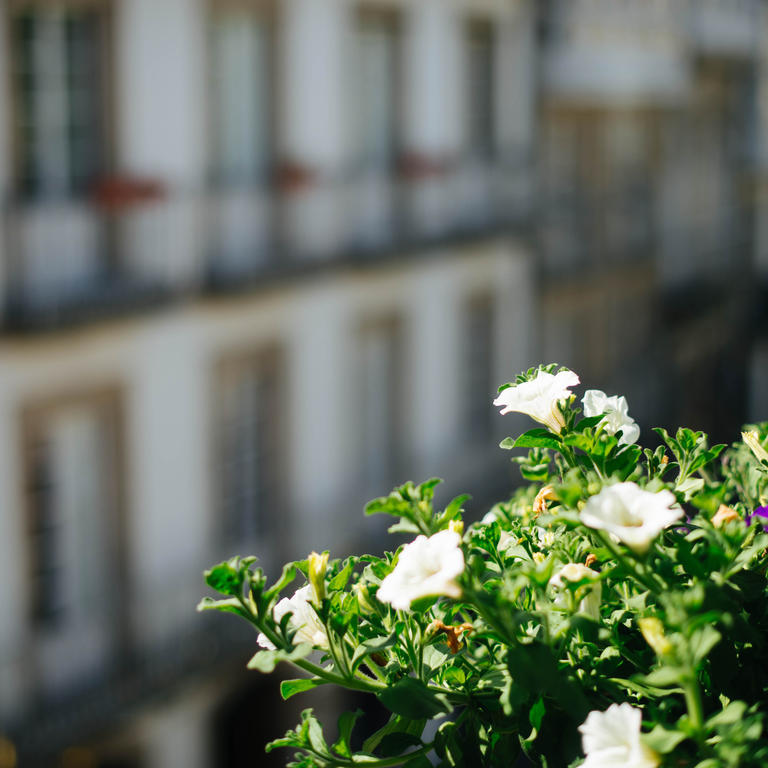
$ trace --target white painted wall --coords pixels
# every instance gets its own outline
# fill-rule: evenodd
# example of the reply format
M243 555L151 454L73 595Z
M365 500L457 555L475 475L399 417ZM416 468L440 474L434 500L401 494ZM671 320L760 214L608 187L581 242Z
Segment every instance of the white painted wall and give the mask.
M347 47L349 40L349 4L344 0L280 0L280 34L278 44L279 67L280 129L279 137L281 154L290 161L302 164L319 173L332 173L340 171L346 158L348 141L345 117Z
M402 132L406 151L431 157L451 157L460 151L463 137L463 123L461 111L463 101L460 84L464 81L462 70L462 19L459 6L452 0L420 0L409 5L405 12L403 42L403 86L404 102Z
M496 29L495 64L496 76L494 97L495 101L496 137L497 146L502 152L511 150L515 152L533 148L533 139L537 77L536 55L534 38L535 0L521 0L512 6L512 11L499 18Z
M463 449L457 438L458 418L463 409L457 369L461 362L461 316L467 299L481 290L494 292L502 330L498 335L499 381L507 380L528 363L527 344L533 326L528 303L532 292L523 252L512 244L501 242L441 251L438 258L414 257L410 263L358 273L350 272L244 299L213 302L83 332L0 345L0 509L4 510L0 540L0 591L5 619L0 625L0 667L21 659L27 620L23 581L26 534L22 518L18 419L22 407L66 393L84 392L110 384L124 390L128 569L133 602L131 613L140 642L148 645L197 620L193 608L202 592L201 570L227 554L216 550L217 521L212 514L214 380L217 362L225 355L246 352L274 341L284 346L287 364L288 433L292 545L298 555L372 530L361 516L361 499L355 499L357 422L353 406L356 389L353 347L358 326L366 318L392 312L402 319L405 336L407 443L412 449L407 473L413 478L442 471Z
M204 178L206 150L206 131L207 43L205 31L205 4L203 0L123 0L116 4L115 41L118 166L126 174L159 179L173 187L189 190L200 186Z

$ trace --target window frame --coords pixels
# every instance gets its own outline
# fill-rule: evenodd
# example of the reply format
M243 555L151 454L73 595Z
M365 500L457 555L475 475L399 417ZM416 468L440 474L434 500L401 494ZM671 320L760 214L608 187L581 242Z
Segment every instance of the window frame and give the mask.
M88 199L95 191L95 186L101 179L110 176L116 167L116 108L115 11L114 0L61 0L53 5L65 9L90 9L98 11L101 43L98 91L97 99L101 125L99 130L100 150L99 163L92 184L81 190L68 190L64 193L57 193L53 199L76 200ZM23 139L20 134L19 119L23 109L15 62L19 61L19 42L13 32L13 21L16 14L52 5L50 0L7 0L6 6L0 10L0 32L3 36L9 65L5 74L7 103L6 120L9 168L8 190L12 199L36 203L50 199L47 194L25 188L23 153Z
M44 441L47 427L56 414L67 409L85 407L98 412L112 447L110 475L111 487L111 505L107 546L109 551L115 599L119 621L113 631L116 638L129 639L127 610L128 602L128 547L126 482L127 470L125 399L123 388L118 383L29 401L19 411L21 471L20 499L24 524L27 582L26 604L28 625L33 632L55 632L67 626L66 616L62 621L40 613L35 575L38 571L36 545L34 538L39 510L34 508L34 473L36 448Z
M265 150L267 161L262 173L252 180L253 188L271 188L279 163L279 83L278 78L279 56L279 0L208 0L206 10L206 34L204 54L206 75L205 90L207 142L206 176L209 188L218 189L236 188L242 184L227 180L218 165L216 154L217 141L220 131L220 120L214 108L215 100L215 56L214 27L217 15L233 10L245 11L264 23L267 40L268 90L266 101L268 114L266 123L267 139Z

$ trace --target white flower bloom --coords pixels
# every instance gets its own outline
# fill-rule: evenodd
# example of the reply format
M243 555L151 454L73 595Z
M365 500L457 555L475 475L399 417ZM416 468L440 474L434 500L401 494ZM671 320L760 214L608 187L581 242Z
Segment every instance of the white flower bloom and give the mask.
M666 490L656 493L645 491L632 482L625 482L603 488L598 494L590 498L580 513L580 518L583 524L592 528L604 530L636 552L641 553L646 551L655 537L665 528L683 516L683 511L680 507L672 508L676 501L673 494Z
M489 525L496 521L498 519L498 515L496 511L492 509L484 515L481 521L482 524Z
M462 594L456 579L463 571L465 566L463 553L460 547L461 538L458 533L450 530L444 530L428 538L422 535L404 547L393 570L382 582L377 594L378 599L382 602L391 604L396 609L409 609L412 601L422 597L442 595L457 598Z
M293 613L289 621L290 625L296 632L294 643L309 643L316 647L325 649L329 647L326 631L319 619L311 603L313 592L311 585L307 584L295 592L292 597L281 599L275 606L273 610L273 617L278 624L287 613ZM275 645L262 633L258 634L257 643L264 648L275 650Z
M618 444L628 445L635 443L639 438L640 430L636 423L628 414L628 405L624 396L613 396L609 397L603 392L599 390L587 390L582 400L585 417L592 417L604 415L601 425L608 434L614 435L619 431L623 432Z
M641 729L642 711L628 704L612 704L605 712L592 711L579 729L582 735L582 745L586 758L581 768L655 768L660 765L660 757L641 741Z
M534 379L503 390L492 404L502 407L501 414L516 412L527 414L536 421L545 425L553 432L559 434L565 423L560 407L560 401L568 399L571 395L570 388L579 384L580 378L571 371L565 370L555 374L540 371Z
M588 579L594 583L581 589L583 596L579 604L579 611L588 615L596 621L600 621L601 591L601 586L598 573L585 565L577 563L568 563L556 574L550 580L549 585L556 591L555 604L563 607L567 605L566 591L567 587L566 582L578 582L584 579Z

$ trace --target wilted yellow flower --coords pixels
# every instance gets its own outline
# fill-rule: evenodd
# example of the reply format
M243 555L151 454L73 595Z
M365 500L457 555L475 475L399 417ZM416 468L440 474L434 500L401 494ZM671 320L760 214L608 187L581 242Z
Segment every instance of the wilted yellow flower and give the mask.
M742 438L744 442L750 449L757 459L760 463L764 461L768 462L768 451L764 448L756 431L751 430L746 432L742 432Z
M740 514L735 510L727 505L721 504L715 514L711 519L713 525L718 528L729 522L742 519Z
M639 627L644 638L649 645L660 657L668 654L673 650L673 646L665 634L663 624L657 617L646 617L638 619Z
M319 554L313 551L308 558L308 579L312 587L316 603L319 605L326 596L325 585L325 578L329 556L329 551Z
M556 499L553 487L550 485L546 485L540 489L535 498L533 505L533 511L537 514L547 511L547 501Z

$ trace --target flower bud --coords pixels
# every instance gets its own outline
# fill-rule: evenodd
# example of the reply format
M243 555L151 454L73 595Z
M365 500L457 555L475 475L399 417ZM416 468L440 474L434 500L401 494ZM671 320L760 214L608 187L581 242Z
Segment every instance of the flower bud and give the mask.
M734 509L722 503L715 514L711 519L711 521L714 527L719 528L729 522L736 520L741 520L741 515Z
M638 624L641 632L648 645L660 656L664 656L668 654L673 650L673 646L665 634L663 624L657 617L646 617L638 619Z
M320 605L326 596L325 581L329 552L327 551L321 554L313 552L309 555L308 562L308 579L311 584L316 604Z
M451 520L449 523L449 530L450 530L456 533L460 536L463 536L464 528L464 522L461 520Z
M354 585L353 590L354 591L360 606L364 611L371 613L375 612L375 609L369 600L370 596L367 587L359 582Z
M764 448L756 431L752 430L746 432L742 432L742 438L744 442L750 449L759 462L768 462L768 451Z

